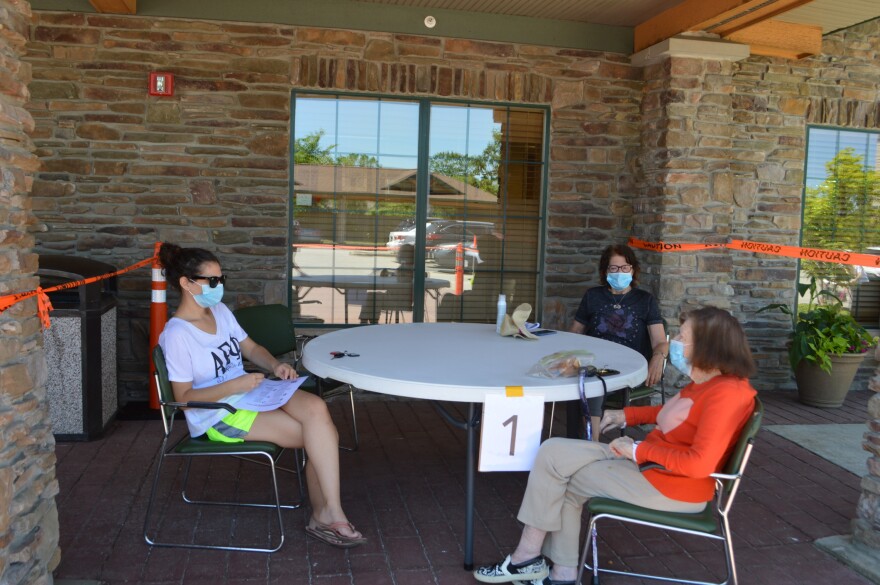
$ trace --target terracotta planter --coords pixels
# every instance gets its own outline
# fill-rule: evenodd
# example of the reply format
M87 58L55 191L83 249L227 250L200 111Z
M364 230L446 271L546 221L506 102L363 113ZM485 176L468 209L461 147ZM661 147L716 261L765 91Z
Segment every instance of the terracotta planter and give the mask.
M807 360L802 360L795 369L795 376L800 400L807 405L824 408L836 408L842 405L858 370L867 353L850 353L830 357L832 364L831 374L826 373L815 364Z

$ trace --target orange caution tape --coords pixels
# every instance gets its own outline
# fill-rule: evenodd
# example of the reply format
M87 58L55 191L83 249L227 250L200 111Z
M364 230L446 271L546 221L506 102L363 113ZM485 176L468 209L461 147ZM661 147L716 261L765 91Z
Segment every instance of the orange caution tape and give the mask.
M631 247L661 252L680 252L723 248L824 262L861 266L871 266L880 267L880 256L876 255L756 242L745 240L733 240L728 243L684 243L650 242L631 237L628 242ZM61 290L65 290L96 282L129 272L155 262L157 254L130 266L111 273L70 282L47 288L43 288L16 294L0 296L0 314L16 303L36 295L38 303L38 314L44 327L49 327L49 313L53 308L47 293ZM325 244L303 244L299 247L354 249L383 249L378 247L329 245Z
M700 250L724 248L728 244L720 243L708 243L704 244L686 243L649 242L631 237L628 243L631 247L661 252L676 252Z
M154 258L152 257L130 266L111 273L92 277L77 281L73 281L47 288L38 288L34 290L0 297L0 314L16 303L36 295L38 304L38 314L44 327L49 327L49 312L53 309L47 293L65 290L96 282L129 272L147 265L153 262Z
M792 246L769 244L740 240L732 240L727 247L734 249L764 253L813 261L863 266L871 266L880 267L880 256L858 253Z
M633 247L661 252L676 252L723 248L795 258L805 260L861 266L869 266L880 267L880 256L875 255L777 244L773 244L743 240L733 240L729 243L715 244L648 242L631 237L628 244Z
M44 328L50 328L50 323L49 312L54 309L49 298L42 288L37 288L38 311L38 315Z

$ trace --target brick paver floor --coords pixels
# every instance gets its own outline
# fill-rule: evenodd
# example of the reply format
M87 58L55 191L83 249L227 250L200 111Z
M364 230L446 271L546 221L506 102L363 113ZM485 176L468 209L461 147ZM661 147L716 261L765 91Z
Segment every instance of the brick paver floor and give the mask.
M100 441L57 444L61 561L55 573L56 580L148 584L255 584L384 585L471 584L475 581L462 567L464 508L464 433L441 420L428 402L385 400L365 395L357 405L362 448L355 453L341 453L344 506L350 518L369 539L367 546L341 551L307 538L303 530L309 514L305 509L284 512L287 535L284 547L275 555L151 548L143 540L142 529L154 460L161 437L161 423L156 420L116 421ZM796 585L816 583L866 585L870 582L812 545L816 538L849 533L859 494L859 477L772 433L761 430L732 518L740 580L743 585ZM684 579L723 571L723 558L718 547L693 539L610 525L602 531L604 562L652 571L673 571ZM492 563L513 549L521 530L515 517L525 486L526 473L478 474L476 497L475 562ZM160 525L167 535L187 536L196 526L217 538L257 539L268 530L270 517L260 512L244 515L217 508L199 515L168 501L177 478L164 481ZM866 421L869 392L852 392L841 409L815 409L799 404L793 393L762 393L766 408L765 424L854 423ZM245 462L194 463L194 484L228 494L260 493L255 486L263 485L262 471ZM350 426L342 401L331 405L344 442ZM296 497L294 478L282 477L287 497ZM635 583L634 579L603 577L603 584Z

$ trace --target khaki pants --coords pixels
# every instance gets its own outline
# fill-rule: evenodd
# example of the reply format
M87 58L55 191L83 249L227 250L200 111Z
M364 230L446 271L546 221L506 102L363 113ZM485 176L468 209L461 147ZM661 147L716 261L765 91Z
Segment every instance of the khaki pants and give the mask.
M677 501L664 496L645 479L633 461L615 457L606 444L574 439L552 438L542 444L530 474L526 491L518 516L522 523L547 532L542 553L554 563L575 568L579 561L579 540L583 505L591 496L606 497L662 511L693 513L702 511L706 504Z

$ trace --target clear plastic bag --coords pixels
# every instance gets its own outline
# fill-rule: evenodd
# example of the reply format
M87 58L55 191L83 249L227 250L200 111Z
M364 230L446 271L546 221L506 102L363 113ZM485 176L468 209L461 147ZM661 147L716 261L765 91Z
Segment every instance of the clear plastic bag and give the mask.
M578 375L579 369L593 364L595 356L591 352L584 350L572 350L568 351L560 351L543 357L526 372L531 376L546 378L573 377Z

